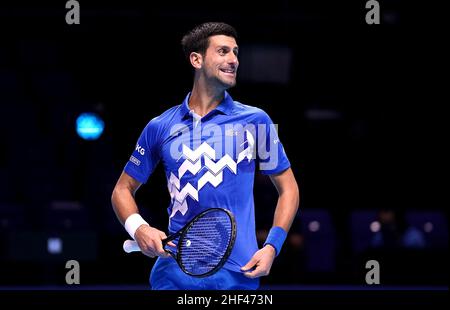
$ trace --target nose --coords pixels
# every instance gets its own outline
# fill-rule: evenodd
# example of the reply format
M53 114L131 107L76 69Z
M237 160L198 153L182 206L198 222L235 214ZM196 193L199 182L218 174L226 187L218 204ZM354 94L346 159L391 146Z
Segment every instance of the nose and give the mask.
M232 53L229 54L231 55L228 59L228 63L232 65L237 66L239 63L238 59L236 55Z

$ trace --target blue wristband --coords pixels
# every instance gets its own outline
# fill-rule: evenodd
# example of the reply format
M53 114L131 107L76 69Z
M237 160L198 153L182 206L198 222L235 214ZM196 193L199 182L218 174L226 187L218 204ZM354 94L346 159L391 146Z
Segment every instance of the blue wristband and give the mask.
M264 244L264 246L268 244L269 244L275 248L277 257L280 252L283 244L287 236L287 232L279 226L274 226L276 227L272 227L270 231Z

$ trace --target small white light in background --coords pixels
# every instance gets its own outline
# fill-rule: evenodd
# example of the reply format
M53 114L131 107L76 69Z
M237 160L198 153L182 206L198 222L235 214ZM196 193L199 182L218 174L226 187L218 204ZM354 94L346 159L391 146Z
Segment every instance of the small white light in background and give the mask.
M311 221L308 226L309 230L312 232L317 232L320 228L320 223L317 221Z
M374 233L378 232L380 230L381 226L379 222L377 221L375 221L371 223L370 226L370 230Z

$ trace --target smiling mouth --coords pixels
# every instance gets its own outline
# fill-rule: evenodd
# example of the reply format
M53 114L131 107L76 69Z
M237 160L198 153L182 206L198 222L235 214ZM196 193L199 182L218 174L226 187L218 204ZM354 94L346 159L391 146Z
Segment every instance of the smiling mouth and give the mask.
M236 69L232 68L234 69L221 69L219 70L225 73L235 75L236 71Z

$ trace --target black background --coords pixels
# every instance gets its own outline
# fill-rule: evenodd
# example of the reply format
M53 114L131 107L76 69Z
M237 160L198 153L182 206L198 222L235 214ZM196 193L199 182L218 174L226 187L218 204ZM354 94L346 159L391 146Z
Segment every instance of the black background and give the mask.
M39 1L16 4L0 4L0 71L2 79L0 90L2 151L0 155L1 191L0 202L7 208L20 210L22 220L2 234L0 285L64 285L65 262L68 258L81 260L83 284L145 284L153 261L137 255L127 256L121 252L121 242L127 236L112 212L110 196L115 183L131 153L141 131L150 119L182 101L192 85L192 73L182 54L180 43L182 35L200 22L222 21L232 24L238 31L241 57L245 57L246 48L256 45L288 47L292 52L289 81L281 84L254 82L238 78L238 85L229 91L235 100L264 109L279 126L279 133L301 188L301 209L327 209L332 216L338 243L336 272L324 274L302 274L302 278L287 280L281 266L274 265L274 277L262 281L267 284L304 283L363 284L365 271L363 262L367 257L351 256L348 217L353 210L391 208L401 213L411 209L448 211L438 198L441 189L432 174L440 169L434 144L440 123L436 120L434 70L439 63L434 39L438 36L435 20L428 20L431 11L436 10L415 2L395 0L379 1L382 9L381 25L366 25L364 1L294 1L250 2L242 1L148 4L139 2L81 1L81 25L66 25L64 1L59 4ZM447 283L445 262L449 252L446 248L444 252L396 253L379 257L387 260L387 284L443 285ZM165 210L169 201L162 167L138 193L136 198L144 213L162 230L166 227L167 215ZM75 201L81 204L89 220L78 229L59 227L48 221L49 207L53 201ZM105 132L98 141L83 141L75 134L75 118L84 111L98 112L105 121ZM276 192L267 179L258 178L255 195L257 221L266 228L276 202ZM37 244L50 235L65 236L74 242L73 252L56 258L37 253L25 254L31 243ZM334 111L341 117L329 120L315 120L307 117L313 109ZM16 239L27 240L23 246L12 245ZM16 236L29 231L33 237L21 236ZM23 259L15 259L16 252L22 253Z

